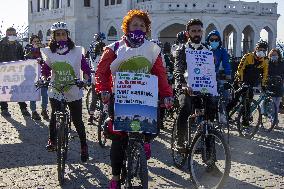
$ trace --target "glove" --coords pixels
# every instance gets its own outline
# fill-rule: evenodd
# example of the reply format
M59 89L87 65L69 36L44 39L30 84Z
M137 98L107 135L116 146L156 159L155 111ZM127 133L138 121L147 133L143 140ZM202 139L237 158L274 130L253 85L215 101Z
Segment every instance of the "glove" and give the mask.
M108 104L108 103L110 99L110 93L107 91L102 91L101 94L101 99L104 104Z

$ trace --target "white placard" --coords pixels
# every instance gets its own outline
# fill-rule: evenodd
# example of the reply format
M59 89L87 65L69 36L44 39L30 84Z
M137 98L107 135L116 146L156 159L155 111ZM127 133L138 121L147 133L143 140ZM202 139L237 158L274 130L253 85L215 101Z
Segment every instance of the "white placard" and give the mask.
M193 91L199 91L203 93L208 93L213 95L214 96L218 96L216 76L213 52L208 50L198 50L186 49L186 60L187 64L188 80L187 85L193 89Z
M39 66L37 60L31 59L30 60L20 61L4 62L0 63L0 101L25 102L23 101L40 101L40 90L36 91L35 84L39 77Z
M152 75L148 74L140 73L116 72L115 83L115 103L124 104L134 104L145 105L155 107L157 107L158 97L158 80L157 76Z

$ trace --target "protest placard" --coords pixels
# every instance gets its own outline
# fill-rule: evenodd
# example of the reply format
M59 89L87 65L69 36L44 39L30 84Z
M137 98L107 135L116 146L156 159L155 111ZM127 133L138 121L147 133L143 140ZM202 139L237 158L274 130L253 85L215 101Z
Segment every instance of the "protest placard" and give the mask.
M0 63L0 101L22 102L27 101L36 101L40 100L40 90L36 91L35 83L38 79L39 75L39 66L36 60L30 60L20 61L4 62Z
M157 116L158 94L158 81L157 77L149 74L139 73L117 72L115 79L115 100L114 111L115 109L114 118L114 130L119 131L138 132L142 131L148 133L157 133Z
M199 91L203 93L208 93L214 95L212 96L217 96L218 94L217 89L217 85L215 67L214 61L213 52L208 50L198 50L186 49L186 57L187 67L188 77L188 81L187 85L193 89L193 91Z

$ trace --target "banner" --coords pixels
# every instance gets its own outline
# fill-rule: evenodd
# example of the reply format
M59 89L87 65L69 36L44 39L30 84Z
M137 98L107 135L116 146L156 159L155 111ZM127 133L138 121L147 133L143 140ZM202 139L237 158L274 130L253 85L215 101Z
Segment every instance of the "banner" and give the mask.
M148 74L141 73L137 73L117 72L115 79L115 89L114 122L114 130L119 131L136 132L157 133L157 116L158 94L158 77Z
M208 50L198 50L186 49L186 60L187 64L188 80L188 87L190 87L195 91L199 91L203 93L209 93L213 95L214 96L218 96L216 76L213 52Z
M31 59L30 60L20 61L4 62L0 63L0 101L22 102L27 101L40 101L40 90L36 91L35 84L39 77L39 66L37 60Z

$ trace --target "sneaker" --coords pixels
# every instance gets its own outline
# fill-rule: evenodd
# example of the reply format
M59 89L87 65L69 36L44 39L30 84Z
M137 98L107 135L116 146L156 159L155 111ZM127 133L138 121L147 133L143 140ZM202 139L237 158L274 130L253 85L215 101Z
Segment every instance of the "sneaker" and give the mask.
M121 189L120 182L112 179L110 182L108 189Z
M50 139L49 138L48 143L46 146L47 151L48 149L48 152L51 152L56 151L56 143Z
M44 120L49 120L49 116L48 113L46 109L43 109L41 113L41 117L42 116Z
M11 117L11 115L7 109L1 111L1 115L4 117Z
M88 150L88 146L85 144L86 145L82 145L81 148L81 160L82 162L86 162L89 158Z
M28 109L22 109L21 111L23 116L26 117L31 117L31 114L26 110Z
M146 158L148 161L151 157L151 144L149 143L144 143L144 150L145 152Z
M41 120L41 118L39 114L35 111L33 112L32 113L32 119L39 121Z

